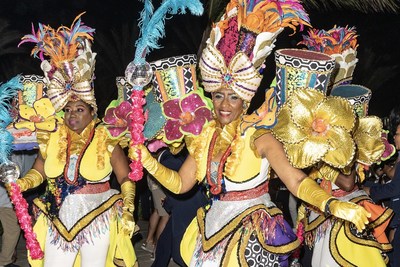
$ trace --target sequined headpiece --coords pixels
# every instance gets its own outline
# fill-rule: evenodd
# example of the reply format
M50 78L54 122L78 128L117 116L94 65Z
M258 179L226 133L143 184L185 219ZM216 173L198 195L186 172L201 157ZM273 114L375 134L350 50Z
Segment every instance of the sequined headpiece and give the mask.
M309 24L309 18L302 6L298 0L289 1L283 0L278 1L268 0L259 1L251 0L231 0L227 6L226 11L220 20L215 24L207 41L207 47L203 50L199 65L205 91L209 92L213 92L223 87L229 88L233 90L244 100L249 102L255 94L262 78L263 64L266 58L271 52L275 46L274 43L279 33L281 33L285 27L289 27L295 31L297 25L304 26Z
M84 25L80 18L84 13L82 13L75 18L70 28L65 26L61 26L56 30L47 25L40 24L36 33L32 26L32 34L25 35L19 45L28 42L32 42L36 44L31 54L42 61L41 66L45 76L45 81L47 88L47 94L57 112L63 109L67 102L81 100L92 106L95 112L97 112L97 108L93 85L96 53L92 53L91 46L92 36L95 30L89 27ZM45 60L46 56L50 60Z

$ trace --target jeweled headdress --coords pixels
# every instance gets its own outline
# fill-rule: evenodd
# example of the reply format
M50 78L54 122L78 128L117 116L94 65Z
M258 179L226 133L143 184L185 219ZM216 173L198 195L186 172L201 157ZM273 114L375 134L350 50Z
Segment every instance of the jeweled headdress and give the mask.
M303 41L299 42L299 44L305 45L308 50L324 53L333 57L336 61L336 67L333 73L330 87L334 87L341 84L346 84L352 81L354 70L358 61L357 56L357 50L358 46L357 39L358 36L355 27L337 27L336 24L333 28L327 31L325 30L310 29L307 35L303 35Z
M283 0L278 1L268 0L231 0L227 6L225 13L220 20L213 27L205 49L203 50L199 65L202 77L202 81L205 91L209 92L213 92L222 87L231 88L244 100L249 102L256 92L262 78L261 74L264 68L263 64L266 58L271 52L275 46L274 43L278 35L286 26L296 31L296 26L300 25L301 29L306 25L310 26L308 16L303 7L298 0L289 1Z
M97 112L97 107L93 85L96 53L92 53L91 46L92 36L95 30L85 25L81 20L82 13L75 18L70 28L61 25L58 29L39 23L37 32L32 25L32 34L25 35L19 45L28 42L32 42L36 44L31 54L42 61L41 66L45 76L45 81L47 89L47 95L57 112L63 109L67 102L81 100L92 106L95 112ZM46 56L50 60L45 60Z

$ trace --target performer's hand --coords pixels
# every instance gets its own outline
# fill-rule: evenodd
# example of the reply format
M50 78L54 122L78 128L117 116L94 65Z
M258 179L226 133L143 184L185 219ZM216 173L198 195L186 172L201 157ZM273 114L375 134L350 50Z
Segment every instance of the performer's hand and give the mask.
M330 213L336 217L352 222L356 227L359 232L365 229L365 225L369 224L368 218L372 215L368 212L361 206L351 202L346 202L338 200L334 200L329 203L329 209Z
M135 228L135 224L133 216L134 206L134 201L136 188L136 184L131 181L127 181L122 184L121 185L121 191L123 198L123 212L121 218L121 220L123 231L131 237L133 233Z
M122 227L123 230L125 234L129 235L131 238L135 229L135 222L133 218L133 214L127 210L126 210L124 211L123 211L121 219Z
M148 157L152 157L152 156L146 147L142 144L138 144L138 145L129 146L128 153L128 157L132 160L136 161L139 160L139 153L140 153L142 161Z

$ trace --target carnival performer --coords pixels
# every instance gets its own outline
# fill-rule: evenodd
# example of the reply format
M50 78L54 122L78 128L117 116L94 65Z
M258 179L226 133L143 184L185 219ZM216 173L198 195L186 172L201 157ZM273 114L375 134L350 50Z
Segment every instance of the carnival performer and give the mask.
M135 184L128 179L129 168L128 159L120 145L121 138L113 138L106 127L102 125L97 117L97 108L93 85L96 54L91 51L94 29L83 24L79 14L70 28L62 26L56 30L40 23L38 31L23 37L21 43L32 42L36 44L31 53L42 60L41 67L44 72L48 98L41 98L32 108L20 107L20 116L26 120L23 125L36 125L38 142L40 150L32 168L25 176L17 181L22 192L34 188L47 181L46 193L33 201L37 210L34 230L44 253L44 258L35 260L28 258L31 266L137 266L137 261L130 238L134 229L135 223L133 219ZM110 188L109 180L112 171L121 185L121 193ZM55 112L61 112L62 116L61 122L54 116ZM42 130L44 125L47 131ZM49 57L50 61L43 58Z
M301 5L296 1L261 1L254 5L244 1L230 1L225 14L215 26L200 59L200 67L204 89L211 93L215 119L206 124L198 135L189 135L184 139L190 154L178 172L168 169L157 162L143 145L135 145L129 152L131 158L140 159L146 169L167 188L174 193L183 193L189 191L197 182L206 184L211 202L205 207L198 210L197 217L189 226L181 243L182 256L188 266L288 266L288 255L298 247L299 243L289 224L284 220L282 213L271 201L268 192L268 179L272 168L294 195L337 217L353 222L358 230L362 231L368 221L369 213L361 207L353 203L338 200L324 192L315 181L289 163L282 145L267 128L274 125L276 102L267 94L263 112L257 113L259 121L245 115L250 102L260 83L264 60L273 49L276 36L287 26L293 28L297 25L308 25L308 18ZM186 122L196 120L187 112L182 112L181 123L183 128Z
M382 121L375 116L368 116L368 108L372 93L370 89L360 85L350 84L355 66L358 60L356 50L358 46L355 27L336 27L327 31L323 30L311 29L308 36L303 36L304 40L300 43L306 45L309 50L324 53L335 58L337 68L330 79L330 95L345 98L352 104L356 118L356 126L352 134L356 148L356 152L351 163L344 168L333 168L323 164L312 168L311 175L320 182L320 186L328 193L335 197L344 201L350 201L362 206L371 213L370 222L367 230L359 234L349 223L319 211L305 202L299 210L299 220L304 231L304 242L312 252L311 266L367 266L372 262L377 266L386 266L387 258L385 253L391 249L389 242L385 234L385 230L394 212L376 204L358 186L365 178L364 170L373 164L380 161L385 149L382 139ZM362 253L363 257L356 257Z
M400 178L399 159L397 158L395 165L394 177L390 183L382 184L375 184L369 187L362 187L371 197L375 201L390 199L390 203L389 205L393 210L395 214L389 225L391 229L390 240L393 250L388 253L390 266L392 267L396 267L400 266L400 231L398 230L400 223L400 203L399 199L400 193ZM394 139L395 146L397 151L400 149L400 107L398 106L391 110L389 117L390 128L390 132Z

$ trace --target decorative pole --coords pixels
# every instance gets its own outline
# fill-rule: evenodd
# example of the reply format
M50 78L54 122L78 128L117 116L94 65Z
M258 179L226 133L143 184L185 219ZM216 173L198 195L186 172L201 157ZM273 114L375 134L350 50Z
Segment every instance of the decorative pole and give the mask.
M167 14L185 13L185 8L188 8L193 15L201 15L203 12L203 6L199 0L164 0L159 8L153 13L154 8L150 0L143 0L144 4L144 8L141 13L139 21L140 33L140 37L136 43L135 59L129 63L125 71L126 80L134 87L131 94L132 107L132 111L130 115L131 123L129 127L131 138L130 146L135 147L136 145L143 144L145 140L143 133L145 120L143 112L143 106L145 105L144 92L143 88L152 81L153 73L152 68L145 58L151 49L157 49L161 47L157 44L158 39L165 36L164 23ZM131 171L128 177L133 181L138 181L142 179L143 173L140 150L137 150L137 160L133 159L130 165Z
M19 167L14 163L9 160L9 158L12 148L13 137L6 128L12 122L13 118L10 114L10 100L15 97L17 91L23 88L23 86L20 82L21 77L18 75L6 83L0 85L0 179L5 185L9 193L11 201L12 202L21 228L24 232L24 236L26 239L26 246L30 254L33 259L41 259L44 255L37 240L32 228L32 219L28 212L28 204L23 197L19 186L16 182L20 175Z

